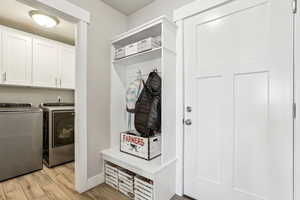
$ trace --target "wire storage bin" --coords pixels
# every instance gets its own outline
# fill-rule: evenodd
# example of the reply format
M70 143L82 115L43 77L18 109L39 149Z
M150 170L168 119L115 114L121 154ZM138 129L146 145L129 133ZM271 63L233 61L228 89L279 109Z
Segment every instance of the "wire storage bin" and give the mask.
M118 166L115 165L111 163L107 162L105 164L105 183L110 186L118 190L119 187L118 172L119 171Z
M153 200L153 181L140 176L135 176L134 181L134 188L135 200Z
M119 183L119 191L131 199L134 199L134 180L135 174L132 172L131 171L120 168L119 171L118 177Z
M154 198L154 182L151 180L136 174L133 172L106 161L104 165L105 167L105 183L126 196L131 199L134 200L153 200Z

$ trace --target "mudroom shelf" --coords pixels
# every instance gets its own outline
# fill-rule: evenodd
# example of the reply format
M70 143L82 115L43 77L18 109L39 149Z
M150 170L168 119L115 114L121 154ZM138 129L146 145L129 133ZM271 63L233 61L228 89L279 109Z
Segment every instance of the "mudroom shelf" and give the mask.
M156 59L161 57L162 49L161 47L147 51L143 52L130 56L118 60L114 60L113 62L114 64L123 65L129 65L138 63L143 62L150 60Z
M175 139L176 130L174 125L176 122L176 110L173 109L176 105L176 76L176 47L176 33L177 29L176 25L163 16L118 36L112 41L112 55L114 55L116 49L129 44L145 39L145 37L157 37L161 38L160 47L133 55L117 60L112 57L111 90L111 144L110 148L120 149L120 133L128 130L128 114L126 110L125 94L129 83L134 80L138 73L148 74L155 69L159 72L162 79L162 103L161 110L162 114L161 125L161 148L162 150L160 159L162 164L168 163L176 158L176 137Z
M156 174L162 170L165 166L166 165L161 164L161 157L158 157L150 161L144 160L128 154L120 152L120 150L118 149L108 149L101 152L102 155L104 160L111 162L118 165L119 166L134 172L140 175L153 180L155 178L155 174ZM171 161L176 163L176 160Z
M163 16L149 22L116 37L112 40L111 51L112 49L111 70L111 120L110 145L109 149L102 151L100 156L103 158L103 168L105 163L109 162L134 173L139 176L152 180L154 184L154 200L163 200L170 199L175 194L176 172L176 127L173 125L176 124L176 89L176 37L177 27L174 23ZM124 153L120 151L121 133L131 130L134 124L129 118L126 108L126 101L125 95L130 84L137 79L142 79L147 80L148 74L156 70L161 77L162 82L161 103L161 135L158 148L162 155L150 161ZM124 55L122 51L126 45L125 51L140 52L135 50L133 45L141 44L137 48L145 51L117 60L113 60L116 54ZM160 41L158 46L154 44L152 50L146 51L152 47L143 47L140 42L151 39ZM150 43L144 43L145 46ZM133 46L133 51L130 47Z

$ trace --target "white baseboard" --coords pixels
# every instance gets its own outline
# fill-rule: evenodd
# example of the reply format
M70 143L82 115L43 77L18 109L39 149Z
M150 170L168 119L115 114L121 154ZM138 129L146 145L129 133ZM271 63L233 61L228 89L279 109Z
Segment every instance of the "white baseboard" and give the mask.
M104 173L101 173L88 179L87 184L85 190L86 191L87 191L103 183L104 183Z

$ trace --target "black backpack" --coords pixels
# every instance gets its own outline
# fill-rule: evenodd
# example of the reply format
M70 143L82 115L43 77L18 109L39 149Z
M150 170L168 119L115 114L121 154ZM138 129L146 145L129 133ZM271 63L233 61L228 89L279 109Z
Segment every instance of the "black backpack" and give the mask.
M160 132L161 128L161 77L155 72L151 72L145 84L143 81L144 87L136 103L135 110L135 121L134 119L135 128L141 135L143 137L147 137L154 136L155 132Z

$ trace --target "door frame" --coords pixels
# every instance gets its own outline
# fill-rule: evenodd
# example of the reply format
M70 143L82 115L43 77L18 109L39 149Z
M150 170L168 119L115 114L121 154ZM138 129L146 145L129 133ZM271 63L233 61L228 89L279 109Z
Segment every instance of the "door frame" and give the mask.
M87 175L87 105L87 81L88 77L87 70L87 41L88 37L87 32L88 25L90 22L90 13L87 11L71 3L66 0L16 0L33 7L37 9L43 10L50 13L60 17L77 25L76 30L76 72L75 101L75 109L76 113L75 118L75 188L74 188L77 192L82 193L95 186L95 183L91 184L89 183Z
M184 94L185 82L184 78L185 74L184 55L184 20L195 15L199 14L231 2L236 0L196 0L178 9L174 10L173 15L173 21L177 24L178 28L177 37L177 58L176 75L177 103L176 107L177 111L176 136L176 144L177 148L176 151L177 155L176 178L176 193L181 196L185 195L184 194L184 126L183 122L185 118L185 107ZM299 200L295 198L295 194L300 192L297 193L295 183L300 182L300 171L299 174L294 174L294 200ZM292 107L293 102L292 96L295 95L291 91L292 97L291 95L287 101L291 104L291 108L288 113L292 121L293 116ZM278 62L279 65L283 62L290 64L294 63L293 62L291 56L290 56L288 61L278 59L274 59L274 62ZM269 0L251 0L251 3L256 4L263 3ZM292 42L286 45L290 52L293 52L292 41L289 42ZM300 162L298 163L294 163L294 169L300 168ZM292 8L287 8L289 5L284 5L284 9L291 9L291 15L287 17L292 16ZM294 142L294 146L300 146L300 139L298 143ZM289 30L289 36L292 35L293 30ZM279 4L280 4L280 1L276 0L271 0ZM276 10L276 13L279 13L279 17L281 12L281 11ZM290 29L293 22L288 25ZM292 7L292 1L288 2ZM293 81L291 81L290 85L293 86ZM272 37L278 37L278 33L277 35ZM285 12L286 10L282 11Z

